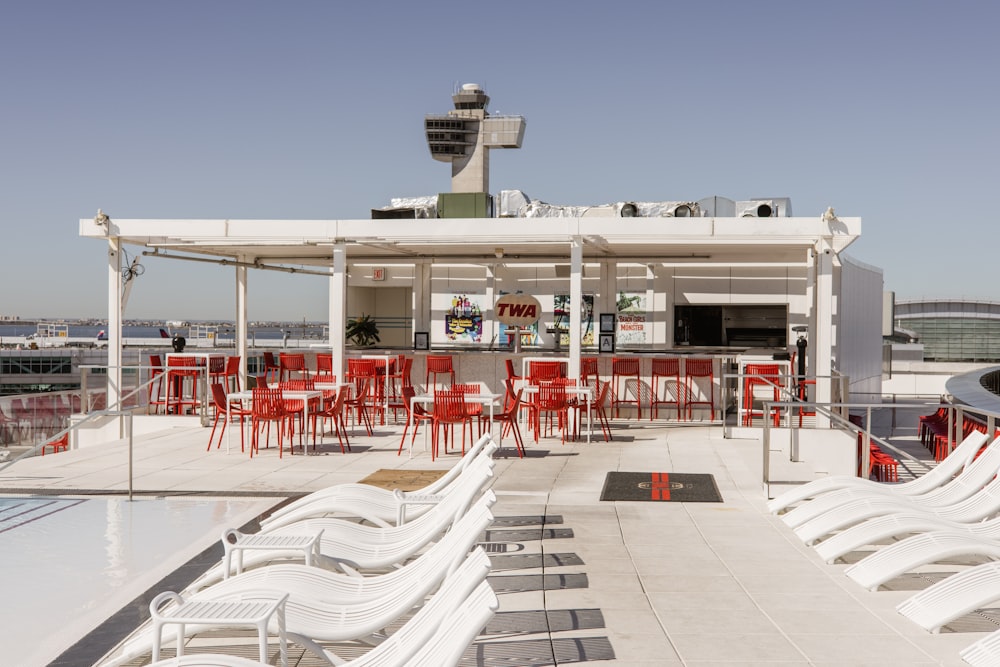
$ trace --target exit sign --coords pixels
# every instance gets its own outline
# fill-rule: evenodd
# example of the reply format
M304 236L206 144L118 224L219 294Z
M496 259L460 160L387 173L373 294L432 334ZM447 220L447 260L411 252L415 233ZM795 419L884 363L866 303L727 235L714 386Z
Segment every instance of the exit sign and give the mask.
M374 281L384 281L386 278L386 269L383 267L377 267L373 268L372 279Z

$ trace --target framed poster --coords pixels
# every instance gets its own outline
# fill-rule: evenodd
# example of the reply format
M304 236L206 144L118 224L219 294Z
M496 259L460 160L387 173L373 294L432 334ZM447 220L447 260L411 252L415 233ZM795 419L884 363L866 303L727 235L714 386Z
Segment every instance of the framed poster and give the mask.
M429 350L429 332L414 332L414 350Z
M599 352L604 353L614 353L615 349L615 333L600 333Z
M615 333L615 314L611 313L602 313L600 316L600 333Z

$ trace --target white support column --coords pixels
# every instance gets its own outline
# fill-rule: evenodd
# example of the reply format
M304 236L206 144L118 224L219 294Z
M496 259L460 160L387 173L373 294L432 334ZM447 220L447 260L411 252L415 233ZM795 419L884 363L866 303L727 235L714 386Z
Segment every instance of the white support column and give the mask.
M834 253L828 240L824 239L816 247L814 305L815 327L811 332L809 346L812 350L814 360L813 373L816 377L816 401L820 404L829 404L833 395L832 388L832 363L834 342L833 338L834 308L833 269ZM823 414L816 414L816 427L825 428L829 426L829 420Z
M337 241L334 246L332 259L333 271L330 279L329 300L329 343L332 355L332 373L336 375L338 381L342 383L345 379L345 363L344 358L346 315L347 271L347 255L346 244L342 241Z
M499 346L499 342L496 338L498 335L494 310L494 305L497 299L495 286L496 282L496 275L498 266L495 264L490 264L485 267L486 273L485 306L482 310L483 334L483 340L489 340L489 346L492 350L495 345Z
M616 306L617 302L616 280L617 264L612 261L601 261L599 267L599 294L597 299L595 305L599 313L612 314L617 314Z
M240 263L235 267L236 311L235 315L236 331L236 353L240 358L239 378L240 382L240 387L247 388L247 374L249 345L248 340L248 270L245 264L245 257L241 255L238 259Z
M430 332L431 312L431 265L421 262L414 265L413 298L413 332Z
M108 244L108 361L106 405L108 409L119 409L122 385L122 316L122 275L121 242L119 237L108 237ZM119 418L120 424L124 423L123 418Z
M651 264L646 264L645 316L645 336L644 343L649 346L658 341L655 332L657 331L659 322L662 318L663 310L656 309L656 299L657 295L655 289L656 274L655 267Z
M568 377L575 378L580 378L580 360L582 343L581 336L583 294L582 289L582 255L583 243L581 238L575 236L571 242L570 269L570 311L569 334L569 360Z

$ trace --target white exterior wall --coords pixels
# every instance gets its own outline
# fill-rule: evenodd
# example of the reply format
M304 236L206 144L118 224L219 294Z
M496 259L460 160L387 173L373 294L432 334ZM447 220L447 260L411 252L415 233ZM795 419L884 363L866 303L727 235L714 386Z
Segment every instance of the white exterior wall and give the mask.
M834 336L835 344L835 368L850 378L850 397L852 401L878 400L882 393L882 343L881 318L884 286L882 270L841 255L839 292L836 298L839 326Z

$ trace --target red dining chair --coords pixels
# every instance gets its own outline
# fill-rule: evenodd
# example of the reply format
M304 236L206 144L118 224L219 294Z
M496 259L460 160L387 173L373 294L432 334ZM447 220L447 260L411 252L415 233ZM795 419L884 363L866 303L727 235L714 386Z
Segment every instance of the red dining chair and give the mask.
M552 416L556 415L556 424L560 431L562 442L565 443L565 437L569 424L569 405L567 398L565 384L557 382L542 382L538 384L539 388L537 400L534 406L535 439L538 443L539 435L544 427L543 417L548 416L549 433L551 433L552 423Z
M332 353L317 353L316 358L316 377L333 376L332 360Z
M320 410L320 397L308 399L308 411L310 419L310 424L306 424L305 420L306 408L306 401L299 399L285 397L285 409L290 418L290 421L294 430L294 420L297 418L300 427L299 434L300 445L304 447L303 442L303 436L306 432L307 425L311 425L313 436L313 447L315 451L316 441L316 429L317 421ZM284 391L314 391L314 380L310 379L292 379L279 384Z
M324 423L329 419L332 425L333 431L336 435L343 454L352 449L348 438L344 413L345 413L347 399L350 393L350 386L342 386L337 391L333 400L327 402L323 409L319 414Z
M226 357L222 355L211 355L208 359L209 384L216 383L222 383L224 379L226 364Z
M401 455L402 450L405 442L405 437L411 424L413 425L413 431L411 435L411 449L416 436L417 431L421 423L427 423L433 425L433 414L425 409L423 405L413 403L412 399L415 395L415 390L412 386L404 386L401 391L402 404L407 412L407 420L402 435L397 455Z
M514 361L509 358L505 360L505 366L507 377L507 379L514 380L520 380L521 376L517 375L514 366Z
M251 414L252 439L250 449L250 457L252 458L255 452L259 452L259 436L263 426L267 427L265 446L269 445L270 429L272 423L276 424L278 432L279 459L283 451L283 439L289 427L289 420L285 408L283 393L280 387L272 388L255 387L253 391ZM290 439L290 449L294 442Z
M592 424L595 419L600 425L606 442L612 441L611 426L606 409L610 392L610 382L598 380L594 396L589 405L582 401L578 408L581 411L589 410L590 413L588 417ZM581 418L578 415L578 424Z
M226 390L228 392L236 391L237 392L241 390L240 373L240 367L241 357L237 355L227 357L225 363L225 368L223 378Z
M230 418L239 418L241 437L241 452L245 451L245 441L244 428L245 418L251 416L251 411L243 407L242 400L238 405L230 404L224 386L219 383L213 383L210 387L212 398L212 403L215 409L215 417L207 448L210 452L216 429L221 419L222 427L219 434L219 440L216 446L217 450L221 445L223 436Z
M265 351L263 354L264 371L263 376L268 380L278 380L280 370L280 366L277 361L273 353Z
M505 397L505 404L501 412L493 415L491 423L489 413L483 413L480 417L480 431L485 426L492 429L492 424L501 424L501 435L513 433L519 458L523 458L525 453L524 445L518 423L523 388L511 393L512 386L508 382L508 391Z
M437 386L437 376L443 374L449 376L449 386L455 383L455 373L453 363L452 356L448 355L427 355L426 361L425 385L429 393L433 386Z
M529 381L534 384L545 381L550 381L564 376L562 362L540 361L530 361L528 364L528 373Z
M435 392L432 416L432 461L438 456L440 443L443 431L445 453L448 453L448 433L450 429L454 440L454 426L459 424L462 429L462 450L464 456L465 446L465 426L469 426L471 440L471 421L466 411L466 405L463 392L450 390L440 390Z
M478 395L482 393L482 388L480 384L476 383L461 383L452 385L452 389L463 393L463 396ZM467 400L465 408L466 412L470 419L478 421L483 413L483 405L475 402L471 402Z
M279 383L288 380L293 379L293 373L299 373L299 379L308 376L304 354L298 353L279 353L279 357L278 361L279 367L279 373L278 377Z

